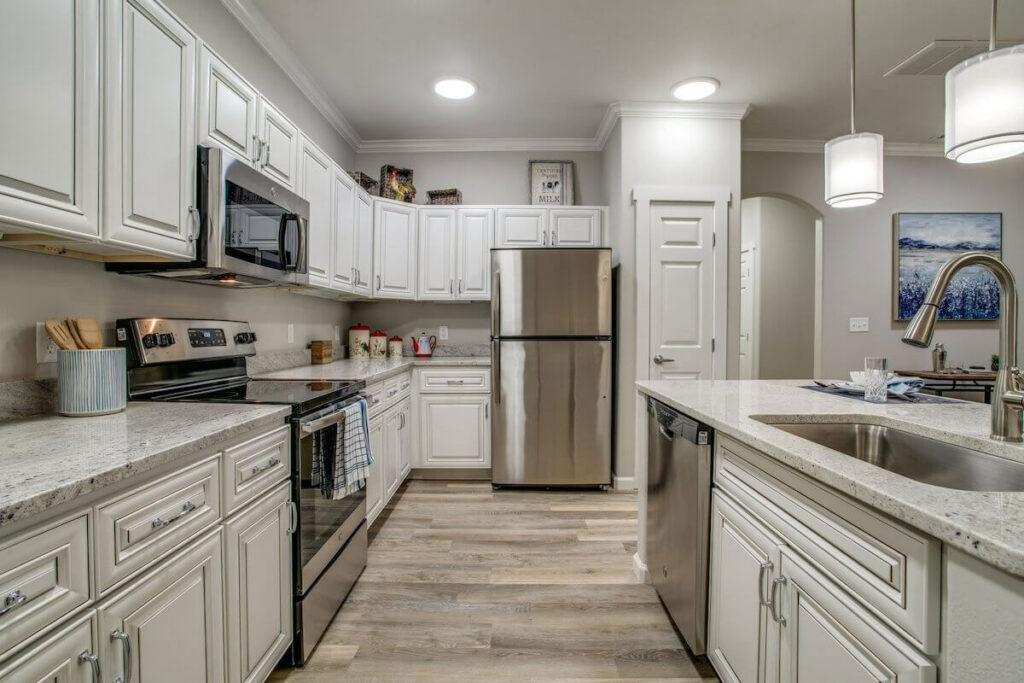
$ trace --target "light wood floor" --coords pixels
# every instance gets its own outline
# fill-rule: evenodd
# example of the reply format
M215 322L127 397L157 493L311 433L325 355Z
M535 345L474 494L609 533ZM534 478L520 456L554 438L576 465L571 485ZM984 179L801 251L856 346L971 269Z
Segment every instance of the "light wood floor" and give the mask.
M397 494L372 531L366 569L304 670L277 671L270 681L296 683L335 681L549 681L598 680L717 681L707 661L692 661L669 621L652 588L637 581L631 567L636 545L637 498L633 493L492 491L487 483L413 481Z

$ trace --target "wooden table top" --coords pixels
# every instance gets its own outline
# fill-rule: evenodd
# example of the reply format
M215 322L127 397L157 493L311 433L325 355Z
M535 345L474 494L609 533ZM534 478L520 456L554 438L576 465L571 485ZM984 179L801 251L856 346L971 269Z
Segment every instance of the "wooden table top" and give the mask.
M900 375L917 377L927 380L945 380L968 381L987 381L991 382L995 380L997 374L989 372L977 372L973 373L959 372L937 372L925 370L896 370L895 372Z

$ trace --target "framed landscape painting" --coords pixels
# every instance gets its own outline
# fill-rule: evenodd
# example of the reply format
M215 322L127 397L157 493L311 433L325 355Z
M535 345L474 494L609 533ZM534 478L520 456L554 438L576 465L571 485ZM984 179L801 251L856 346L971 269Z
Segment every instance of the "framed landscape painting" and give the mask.
M983 251L1001 259L1002 213L898 213L893 215L893 313L895 321L904 321L912 318L924 300L939 267L951 258L968 251ZM982 267L970 267L962 270L954 276L939 308L939 320L948 321L994 320L999 318L999 287L990 272Z

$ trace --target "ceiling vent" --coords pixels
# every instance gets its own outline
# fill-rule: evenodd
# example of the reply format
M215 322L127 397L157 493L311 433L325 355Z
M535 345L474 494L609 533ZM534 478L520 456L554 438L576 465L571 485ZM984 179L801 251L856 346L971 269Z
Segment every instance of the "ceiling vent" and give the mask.
M988 40L934 40L908 58L885 73L886 77L895 75L914 76L942 76L950 69L965 60L988 50ZM1003 40L996 43L996 49L1018 45L1023 41Z

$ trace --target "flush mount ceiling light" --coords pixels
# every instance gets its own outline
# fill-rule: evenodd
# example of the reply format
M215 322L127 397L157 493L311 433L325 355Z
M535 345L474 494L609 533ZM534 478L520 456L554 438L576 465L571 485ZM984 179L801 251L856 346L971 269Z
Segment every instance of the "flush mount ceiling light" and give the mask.
M947 72L945 82L945 153L947 157L961 163L981 163L1003 159L1024 153L1024 45L995 50L997 2L992 0L989 45L989 51L966 60Z
M454 99L459 100L468 98L475 94L477 90L476 84L466 79L458 78L446 78L435 82L434 87L435 93L448 99Z
M838 208L850 208L872 204L883 196L884 184L883 136L875 133L857 133L855 122L856 77L855 0L851 0L850 100L850 134L832 139L825 144L824 152L825 174L825 200L828 205Z
M720 85L719 80L709 77L695 77L680 82L676 84L671 88L671 92L674 97L680 100L689 101L701 100L716 92Z

